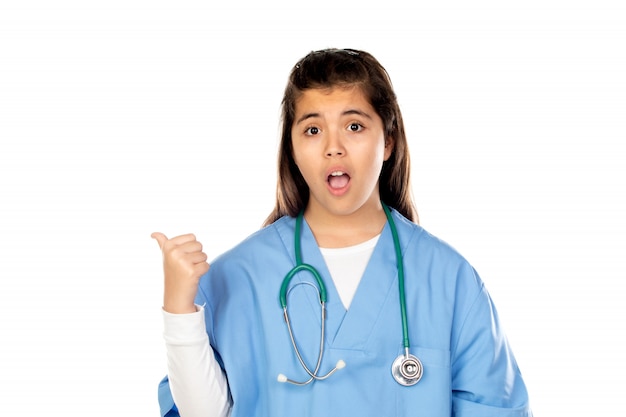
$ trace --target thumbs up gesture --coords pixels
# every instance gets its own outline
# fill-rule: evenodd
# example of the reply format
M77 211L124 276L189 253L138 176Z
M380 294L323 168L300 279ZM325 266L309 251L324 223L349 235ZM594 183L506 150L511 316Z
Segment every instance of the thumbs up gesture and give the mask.
M202 245L193 234L187 234L168 239L163 233L156 232L151 235L158 243L163 255L164 285L164 310L170 313L178 314L191 313L196 311L194 303L200 277L208 271L207 255L202 250Z

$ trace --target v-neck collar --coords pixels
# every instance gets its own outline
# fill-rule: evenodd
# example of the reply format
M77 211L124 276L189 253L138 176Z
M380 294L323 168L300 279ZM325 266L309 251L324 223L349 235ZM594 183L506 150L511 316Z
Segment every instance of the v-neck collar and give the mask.
M326 308L327 312L326 325L327 345L332 348L358 350L364 349L365 345L374 329L378 318L389 297L397 294L393 290L397 285L397 266L390 226L386 223L376 246L360 281L349 309L345 309L310 228L307 223L303 221L301 232L302 261L315 267L323 279L327 292L327 299ZM313 314L319 316L319 301L312 293L309 297L309 304ZM299 275L293 278L298 282L308 281L311 277Z

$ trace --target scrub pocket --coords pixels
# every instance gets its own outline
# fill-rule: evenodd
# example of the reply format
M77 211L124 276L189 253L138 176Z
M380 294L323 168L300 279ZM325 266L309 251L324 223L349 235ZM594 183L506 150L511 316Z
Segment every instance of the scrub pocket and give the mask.
M451 413L451 382L450 359L450 351L446 350L431 349L412 346L409 352L421 361L423 368L422 378L414 385L406 387L399 384L396 393L396 415L403 415L436 417L443 416L449 417Z

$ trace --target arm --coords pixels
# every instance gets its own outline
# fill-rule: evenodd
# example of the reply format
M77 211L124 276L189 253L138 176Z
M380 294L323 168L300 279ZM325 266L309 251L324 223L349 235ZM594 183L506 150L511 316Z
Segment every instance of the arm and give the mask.
M194 304L200 277L208 271L207 257L202 250L202 246L193 235L183 235L168 240L162 233L155 233L151 236L157 240L163 253L164 283L164 302L163 306L164 324L164 335L167 351L169 376L162 381L159 387L159 400L162 416L177 416L179 411L183 417L193 417L226 416L230 411L226 379L213 354L205 329L204 312Z
M463 318L456 335L456 343L452 347L452 380L453 416L459 416L532 417L526 388L512 351L501 327L496 309L487 291L481 281L477 279L480 288L467 313Z
M229 415L230 409L228 386L225 376L215 358L205 330L203 307L198 307L198 312L187 314L173 314L163 311L164 323L164 337L166 345L168 370L167 384L170 390L164 390L164 398L159 398L162 407L171 400L169 407L165 407L166 411L176 405L182 416L187 417L206 417L210 416L225 417Z

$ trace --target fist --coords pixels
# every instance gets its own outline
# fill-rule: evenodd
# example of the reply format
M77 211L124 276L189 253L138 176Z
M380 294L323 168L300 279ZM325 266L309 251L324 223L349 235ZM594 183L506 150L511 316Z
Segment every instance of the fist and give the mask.
M182 235L169 239L162 233L156 232L151 235L158 243L163 255L164 285L164 296L163 307L166 312L177 314L191 313L196 311L194 302L200 277L210 269L207 260L207 256L203 251L202 245L193 234Z

